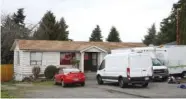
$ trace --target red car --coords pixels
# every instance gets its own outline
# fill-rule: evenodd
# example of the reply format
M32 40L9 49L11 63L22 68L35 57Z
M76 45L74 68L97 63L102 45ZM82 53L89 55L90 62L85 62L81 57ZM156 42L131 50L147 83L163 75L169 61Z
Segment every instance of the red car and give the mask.
M55 84L60 84L64 87L68 84L80 84L82 86L86 85L85 84L85 74L78 69L76 68L63 68L59 69L59 70L58 74L55 75L54 80Z

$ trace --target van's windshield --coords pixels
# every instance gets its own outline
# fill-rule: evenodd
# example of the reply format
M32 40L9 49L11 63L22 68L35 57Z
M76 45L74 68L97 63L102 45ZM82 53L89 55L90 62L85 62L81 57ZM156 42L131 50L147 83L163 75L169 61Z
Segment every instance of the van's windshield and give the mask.
M162 64L158 59L154 58L153 57L152 62L153 66L162 66Z

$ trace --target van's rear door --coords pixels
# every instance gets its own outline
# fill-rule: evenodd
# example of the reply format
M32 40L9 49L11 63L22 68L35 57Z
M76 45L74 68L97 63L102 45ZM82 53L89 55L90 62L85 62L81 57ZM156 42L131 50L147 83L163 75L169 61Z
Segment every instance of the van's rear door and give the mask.
M152 61L150 57L151 56L146 55L136 54L132 55L129 55L129 63L130 73L130 77L141 77L148 76L149 72L153 72L151 71L152 65Z

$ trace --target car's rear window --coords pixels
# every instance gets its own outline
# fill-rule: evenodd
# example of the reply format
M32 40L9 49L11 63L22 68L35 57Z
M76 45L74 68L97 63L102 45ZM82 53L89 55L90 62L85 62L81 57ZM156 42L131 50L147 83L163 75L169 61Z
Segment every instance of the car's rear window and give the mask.
M78 69L63 69L64 73L70 73L71 72L72 73L76 73L81 71Z

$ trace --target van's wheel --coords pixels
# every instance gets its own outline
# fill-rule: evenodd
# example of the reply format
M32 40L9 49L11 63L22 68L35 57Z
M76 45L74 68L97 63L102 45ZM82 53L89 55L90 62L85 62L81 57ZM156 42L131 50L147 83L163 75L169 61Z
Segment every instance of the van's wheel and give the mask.
M61 86L64 87L66 87L66 85L62 79L61 84Z
M186 71L185 71L183 72L182 73L182 78L186 78Z
M124 81L122 77L118 79L120 80L117 82L119 82L119 86L122 88L123 88L128 85L126 84L128 83L124 83Z
M168 80L168 77L164 77L166 78L162 78L163 83L164 82Z
M103 84L103 81L101 76L99 74L97 77L97 82L99 85Z
M148 85L148 83L145 83L141 86L143 87L147 87Z

